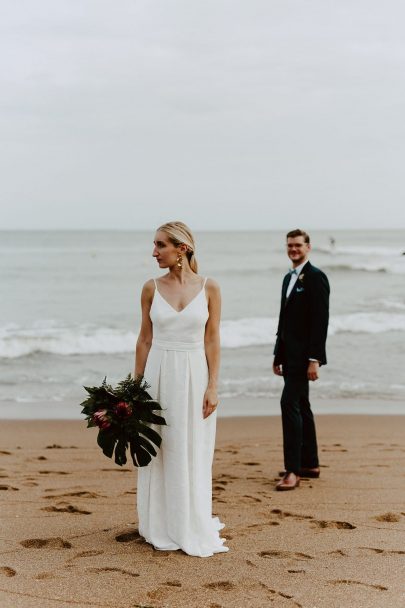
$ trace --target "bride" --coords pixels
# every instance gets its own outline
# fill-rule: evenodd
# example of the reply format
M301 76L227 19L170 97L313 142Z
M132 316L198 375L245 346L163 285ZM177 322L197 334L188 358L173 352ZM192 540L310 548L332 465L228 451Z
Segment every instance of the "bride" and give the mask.
M219 330L221 300L219 287L214 281L197 275L194 238L189 228L181 222L169 222L158 228L155 236L153 254L160 268L169 270L163 277L146 281L141 294L142 322L136 348L135 376L143 375L150 386L150 394L162 404L167 425L159 428L162 439L161 449L149 465L138 470L137 502L140 534L158 550L182 550L190 555L204 557L228 550L218 532L224 526L217 517L212 518L212 481L211 472L215 441L217 397L217 385L220 355Z

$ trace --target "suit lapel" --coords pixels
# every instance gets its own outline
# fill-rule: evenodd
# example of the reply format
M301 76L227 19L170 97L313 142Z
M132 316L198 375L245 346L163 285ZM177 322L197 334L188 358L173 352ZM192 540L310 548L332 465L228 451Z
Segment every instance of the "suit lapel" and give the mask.
M282 300L285 306L286 300L286 294L290 278L290 274L286 274L288 275L285 275L282 286Z

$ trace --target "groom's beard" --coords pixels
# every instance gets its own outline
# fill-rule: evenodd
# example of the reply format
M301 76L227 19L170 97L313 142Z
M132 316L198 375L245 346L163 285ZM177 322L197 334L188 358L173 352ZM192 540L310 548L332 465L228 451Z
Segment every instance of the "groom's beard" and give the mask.
M295 267L299 266L304 263L308 259L306 255L301 255L303 256L297 257L288 256L291 261Z

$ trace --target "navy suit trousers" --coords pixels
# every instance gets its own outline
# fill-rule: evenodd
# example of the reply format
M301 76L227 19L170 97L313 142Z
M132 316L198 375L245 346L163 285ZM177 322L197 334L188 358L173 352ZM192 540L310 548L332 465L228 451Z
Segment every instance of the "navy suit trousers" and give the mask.
M284 387L281 399L284 452L284 463L286 471L298 474L301 468L315 468L319 466L316 432L314 419L309 400L309 382L306 374L292 375L288 374L284 376Z

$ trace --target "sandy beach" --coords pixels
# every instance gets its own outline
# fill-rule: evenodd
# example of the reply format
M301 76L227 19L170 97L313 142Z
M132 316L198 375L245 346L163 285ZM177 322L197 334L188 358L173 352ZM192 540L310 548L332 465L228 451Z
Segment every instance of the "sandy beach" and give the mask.
M136 514L136 475L131 464L121 469L103 455L96 444L96 430L87 430L82 421L1 421L0 437L1 556L0 561L0 608L48 608L80 606L171 608L183 607L226 608L298 607L307 608L399 608L405 606L405 447L403 442L405 418L400 416L377 416L317 415L322 470L320 480L304 479L294 492L274 492L274 485L282 465L281 429L279 416L219 419L214 470L214 512L227 524L223 532L231 551L204 559L190 557L180 552L157 552L138 536Z

